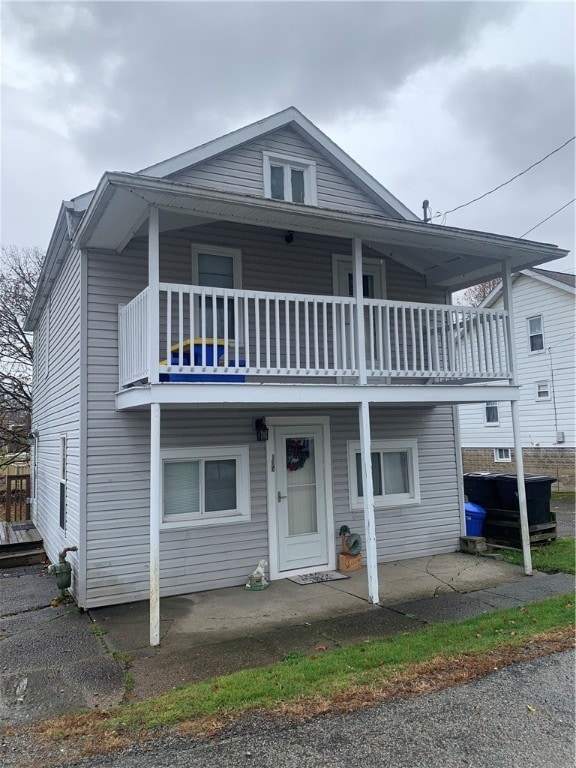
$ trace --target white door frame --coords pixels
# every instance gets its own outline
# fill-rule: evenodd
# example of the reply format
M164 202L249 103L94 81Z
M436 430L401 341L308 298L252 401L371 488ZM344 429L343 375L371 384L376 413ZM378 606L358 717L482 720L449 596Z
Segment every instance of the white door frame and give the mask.
M334 570L336 565L336 547L334 533L333 491L331 465L331 446L330 421L329 417L304 414L299 416L286 416L266 417L266 423L269 429L269 438L266 444L268 528L269 540L269 572L271 581L311 572L311 568L288 571L279 571L277 510L275 462L276 442L276 432L275 427L282 426L297 427L320 426L322 430L324 469L326 528L328 564L316 570Z
M383 258L363 256L363 274L368 274L372 273L378 280L382 295L374 297L377 299L387 299L386 262ZM340 280L342 267L346 266L352 273L354 268L354 259L352 255L333 253L332 258L333 296L348 296L347 292L343 292Z

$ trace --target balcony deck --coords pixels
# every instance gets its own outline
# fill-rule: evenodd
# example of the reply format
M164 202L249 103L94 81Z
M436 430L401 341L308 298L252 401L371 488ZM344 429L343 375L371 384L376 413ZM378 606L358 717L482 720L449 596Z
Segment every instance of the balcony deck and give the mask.
M364 299L360 311L354 298L222 289L167 283L160 283L158 300L151 301L149 287L119 311L119 391L137 386L158 385L172 388L187 384L247 386L251 384L311 384L344 389L364 381L369 387L435 386L460 386L465 384L498 382L507 387L512 376L507 312L503 310ZM156 322L151 322L150 313L158 315Z

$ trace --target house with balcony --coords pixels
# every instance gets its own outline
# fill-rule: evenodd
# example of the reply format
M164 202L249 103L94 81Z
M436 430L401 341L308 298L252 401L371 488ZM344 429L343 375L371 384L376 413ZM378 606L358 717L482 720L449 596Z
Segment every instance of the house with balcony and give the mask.
M457 404L517 400L509 298L512 273L566 254L554 245L423 223L295 108L288 109L137 173L105 172L95 190L62 203L26 327L35 334L33 433L33 517L53 561L63 547L75 545L73 591L83 608L150 599L151 644L159 642L159 598L243 584L260 558L268 560L271 580L336 568L340 525L362 533L370 599L379 602L377 562L455 551L464 528ZM451 305L451 292L496 276L504 279L504 306L478 309Z
M543 268L524 269L512 277L514 309L514 342L516 350L522 449L525 469L531 473L555 477L554 490L565 492L575 491L576 431L576 350L574 329L576 317L576 276ZM464 471L516 472L510 404L491 400L459 407L461 440ZM503 307L502 287L498 285L482 303L483 308Z

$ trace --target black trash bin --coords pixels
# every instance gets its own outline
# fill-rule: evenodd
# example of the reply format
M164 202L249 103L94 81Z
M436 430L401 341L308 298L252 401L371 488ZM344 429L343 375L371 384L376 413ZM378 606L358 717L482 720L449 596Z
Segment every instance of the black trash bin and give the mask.
M464 492L470 502L478 505L484 509L497 508L500 506L500 502L498 488L496 481L498 474L491 472L472 472L464 474Z
M551 485L557 480L553 477L540 475L525 475L525 481L528 523L532 525L554 521L554 517L551 511ZM496 482L501 502L501 508L509 510L519 510L518 487L517 474L502 474L496 476Z

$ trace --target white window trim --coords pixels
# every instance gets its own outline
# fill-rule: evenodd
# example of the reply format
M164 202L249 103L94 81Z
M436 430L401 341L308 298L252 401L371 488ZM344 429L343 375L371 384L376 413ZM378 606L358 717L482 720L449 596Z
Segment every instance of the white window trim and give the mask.
M164 464L173 461L192 461L204 459L215 460L236 460L236 488L237 510L233 513L219 513L180 515L174 521L164 515L164 501L162 507L161 529L175 529L233 524L249 522L251 518L250 499L250 485L249 446L226 446L222 447L167 449L161 451L161 471L162 499L164 499Z
M192 285L198 285L199 273L199 254L230 257L233 259L233 289L242 289L242 253L240 249L229 248L205 244L198 244L194 243L191 247L192 261Z
M395 452L404 450L408 452L408 460L410 490L409 494L393 494L373 497L375 509L393 508L401 506L415 506L421 503L419 476L419 466L417 440L376 440L371 442L371 453L386 452ZM348 441L348 474L351 511L363 510L363 500L357 496L356 456L360 451L360 441Z
M543 315L540 313L526 318L527 346L527 351L528 355L538 355L544 353L546 349L546 345L544 329L544 322ZM541 324L541 331L543 348L539 350L531 350L531 336L539 334L530 334L530 320L537 319L535 318L540 318Z
M59 441L60 446L59 453L59 517L60 529L66 531L67 527L67 485L68 463L68 439L66 433L61 433Z
M551 388L551 384L549 380L539 380L534 382L534 398L536 402L547 402L551 400L551 394L552 396ZM545 385L547 389L548 393L546 397L540 397L538 391L539 385Z
M280 153L274 153L263 151L263 167L264 197L271 199L271 165L281 165L287 168L294 168L304 171L304 204L307 205L317 206L317 185L316 162L308 159L287 155ZM285 171L284 178L284 186L285 198L283 202L293 202L288 195L290 187L289 175Z
M494 463L511 463L511 452L510 448L494 448ZM508 451L508 458L502 458L498 456L498 451Z
M495 401L486 401L484 404L484 423L486 427L496 427L500 426L499 413L499 403ZM487 421L487 410L490 403L496 406L497 414L497 420L492 422Z

